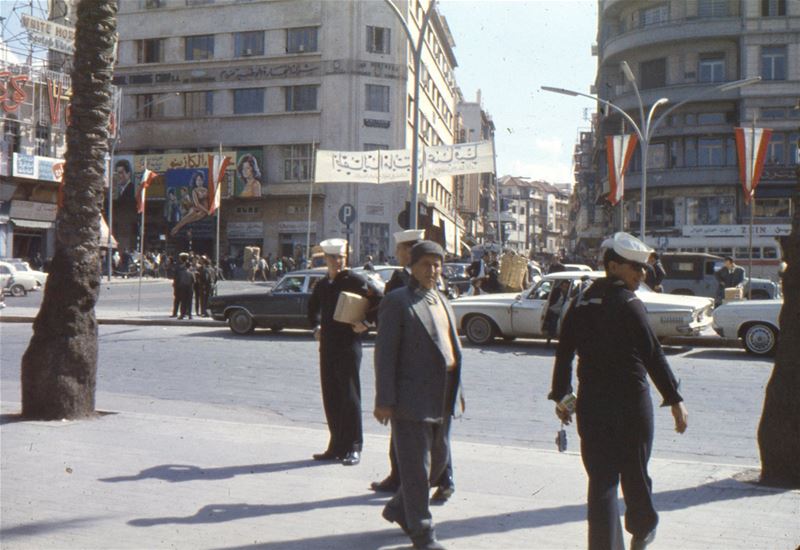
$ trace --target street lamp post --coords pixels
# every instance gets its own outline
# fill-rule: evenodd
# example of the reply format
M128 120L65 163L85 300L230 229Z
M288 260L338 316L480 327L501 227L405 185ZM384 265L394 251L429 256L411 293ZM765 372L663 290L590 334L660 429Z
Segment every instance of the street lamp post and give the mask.
M431 0L427 10L424 14L417 38L416 39L404 16L391 0L384 0L400 21L413 52L414 82L414 109L412 127L413 131L412 142L411 186L412 190L411 202L409 208L409 225L410 229L416 229L418 224L418 163L419 135L418 131L420 111L420 73L422 52L425 44L425 34L430 22L431 16L435 9L436 0Z
M706 89L683 100L673 105L662 113L653 121L655 110L660 106L669 102L668 98L660 98L651 106L646 117L644 106L635 78L627 62L623 61L621 67L626 78L633 86L639 104L640 122L639 126L624 110L613 103L595 96L561 88L542 86L541 90L571 96L579 96L589 98L609 107L622 115L635 131L641 143L642 159L642 170L640 216L640 238L645 241L647 166L649 143L656 130L669 114L690 101L694 101L718 91L723 92L760 82L761 77L749 78L726 83Z

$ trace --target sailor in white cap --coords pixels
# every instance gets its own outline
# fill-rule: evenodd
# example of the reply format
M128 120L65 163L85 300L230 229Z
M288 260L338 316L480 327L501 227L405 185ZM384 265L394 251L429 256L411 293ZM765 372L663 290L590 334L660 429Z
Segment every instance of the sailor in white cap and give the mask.
M572 392L572 363L575 353L579 356L577 374L579 389L576 408L582 458L589 478L588 497L589 550L624 549L623 532L619 517L617 490L621 479L626 508L625 527L632 535L631 550L642 550L654 539L658 518L652 501L651 482L647 469L653 438L653 411L647 379L648 374L663 398L663 406L670 406L677 433L683 433L687 429L688 414L678 390L678 383L648 322L645 307L635 293L645 275L645 265L652 251L645 243L621 231L603 243L605 250L603 260L607 277L597 280L576 298L562 323L549 398L558 403ZM562 407L556 407L556 414L565 423L571 422L571 414Z
M360 378L359 374L362 352L362 334L368 330L367 322L376 322L377 310L382 293L369 279L345 268L347 253L347 240L337 238L323 241L319 244L325 254L327 275L315 285L308 306L308 317L315 336L320 341L320 368L323 405L330 434L329 444L325 452L313 455L314 460L336 460L345 465L355 465L359 463L363 443ZM366 322L355 325L335 321L333 317L339 297L342 290L369 298L370 304Z
M396 245L395 254L398 264L404 268L396 270L385 287L384 292L387 294L395 289L407 286L410 276L411 250L416 243L425 238L425 229L411 229L393 233Z

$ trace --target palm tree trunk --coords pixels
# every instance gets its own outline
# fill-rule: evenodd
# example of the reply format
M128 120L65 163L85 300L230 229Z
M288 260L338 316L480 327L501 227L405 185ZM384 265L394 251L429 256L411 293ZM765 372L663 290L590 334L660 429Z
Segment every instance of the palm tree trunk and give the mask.
M780 315L780 335L774 369L767 386L763 410L758 431L758 440L761 459L761 480L764 484L783 487L800 488L800 196L800 165L795 170L798 182L794 199L794 212L791 235L781 239L784 260L788 263L783 276L784 303Z
M117 4L116 0L81 0L77 8L74 67L71 74L72 84L71 114L67 134L64 199L57 218L56 248L41 307L33 326L34 333L22 360L22 417L40 419L78 418L94 415L97 360L97 323L94 309L98 296L100 280L99 222L104 190L105 155L108 149L108 129L111 106Z

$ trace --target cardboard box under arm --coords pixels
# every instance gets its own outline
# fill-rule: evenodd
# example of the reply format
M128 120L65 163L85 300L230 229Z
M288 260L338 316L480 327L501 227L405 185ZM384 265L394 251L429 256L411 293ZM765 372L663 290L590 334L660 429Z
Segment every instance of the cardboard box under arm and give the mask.
M333 318L336 321L344 323L355 324L360 323L366 319L366 315L369 305L369 300L362 296L350 292L342 291L339 296Z

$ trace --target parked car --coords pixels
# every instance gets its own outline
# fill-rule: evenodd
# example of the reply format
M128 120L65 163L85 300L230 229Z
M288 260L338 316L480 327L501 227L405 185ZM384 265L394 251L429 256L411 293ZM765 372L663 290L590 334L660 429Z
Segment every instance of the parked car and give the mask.
M14 265L10 263L0 261L0 288L2 288L3 292L7 292L16 297L25 296L28 292L39 288L39 283L33 275L22 271L18 271Z
M375 265L373 271L366 270L362 267L358 267L352 268L353 271L367 276L377 283L382 292L386 284L387 284L396 270L403 269L399 266L385 265Z
M468 263L445 263L442 270L442 274L446 281L450 290L450 295L456 298L467 293L471 286L471 279L467 272L467 268L471 265Z
M779 335L779 315L783 304L781 300L765 300L735 301L724 304L715 309L713 313L713 328L720 336L730 338L739 338L748 352L757 355L771 355L775 352Z
M705 253L665 253L660 256L667 275L661 283L665 293L695 296L703 296L715 298L719 286L715 274L723 265L724 261L722 257ZM768 279L752 278L752 299L774 299L780 297L780 290L776 283ZM749 289L747 277L745 280L744 295L748 296Z
M565 271L546 275L537 284L520 294L490 294L460 298L452 302L459 329L473 344L482 345L489 344L498 336L507 339L518 337L544 337L544 318L551 289L561 284L565 280L570 283L569 297L575 297L586 280L592 280L605 276L605 272ZM643 284L636 293L647 309L648 320L657 338L696 335L711 324L712 299L697 297L668 295L654 292Z
M593 271L593 268L587 265L583 264L564 264L565 270L568 271L584 271L589 272Z
M43 288L46 283L46 281L48 274L44 272L32 269L29 263L19 258L0 258L0 260L12 264L18 271L27 273L35 278L39 286Z

